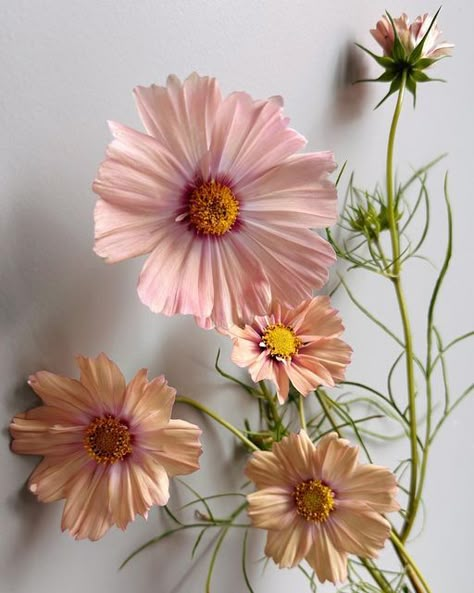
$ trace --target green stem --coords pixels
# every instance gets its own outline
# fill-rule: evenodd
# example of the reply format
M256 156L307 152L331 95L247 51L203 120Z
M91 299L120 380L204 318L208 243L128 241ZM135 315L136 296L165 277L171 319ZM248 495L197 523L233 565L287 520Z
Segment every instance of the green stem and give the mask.
M259 381L259 385L264 398L268 404L275 427L280 426L281 420L275 400L274 396L270 393L264 381Z
M259 451L260 449L248 439L247 439L243 433L216 413L200 403L190 398L183 396L177 396L175 401L178 403L186 404L204 413L226 428L242 441L246 446L254 451Z
M411 455L409 497L407 511L404 525L402 529L401 539L404 542L408 536L416 515L417 506L416 502L418 470L417 420L413 341L405 296L402 286L400 274L401 270L399 231L397 222L395 196L393 165L394 147L397 128L402 108L405 89L405 76L404 74L401 84L390 130L387 151L386 172L387 216L390 233L392 250L392 280L395 290L403 328L405 352L408 395L409 426Z
M306 431L307 430L307 426L304 408L304 399L302 395L299 396L298 405L298 409L300 424L301 428Z
M403 543L393 529L390 536L391 541L397 552L403 559L405 564L416 577L416 580L411 578L410 579L416 590L420 591L418 583L423 587L424 593L432 593L432 591L421 571L406 549ZM415 580L415 583L412 581Z

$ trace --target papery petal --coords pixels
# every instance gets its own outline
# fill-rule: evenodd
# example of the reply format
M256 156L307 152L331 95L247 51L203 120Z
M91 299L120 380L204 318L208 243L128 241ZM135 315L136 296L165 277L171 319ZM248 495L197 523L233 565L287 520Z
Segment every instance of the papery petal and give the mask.
M273 445L272 450L280 466L280 472L284 472L287 476L291 477L292 483L295 485L300 482L305 481L312 478L312 460L314 447L310 439L305 431L302 430L297 434L292 433Z
M155 85L148 87L137 87L134 91L139 113L148 132L162 144L191 170L198 168L201 159L207 152L218 109L222 101L221 94L216 79L208 77L200 77L194 72L183 83L174 75L169 76L166 88Z
M96 358L90 358L77 355L76 360L81 372L80 381L94 398L97 408L101 414L107 414L119 415L124 401L126 383L123 375L117 365L112 361L103 352Z
M323 583L327 580L333 583L341 583L347 579L347 556L345 552L337 550L324 526L316 527L315 525L313 539L314 542L306 556L306 559L315 572L319 581Z
M311 546L311 530L307 524L302 520L296 518L290 526L282 531L268 531L265 549L265 554L270 557L278 564L280 568L291 568L299 564L304 557L308 554Z
M136 399L133 410L125 406L129 417L128 421L131 428L135 434L139 435L148 431L154 431L167 426L170 420L171 412L175 400L176 390L168 385L166 378L162 374L149 382L144 386L143 393L140 399ZM142 375L140 374L134 387L136 387L140 385Z
M242 211L249 220L262 221L271 219L272 223L288 226L322 228L333 225L337 218L337 206L336 191L334 185L326 179L328 173L335 169L333 154L329 152L322 152L303 155L296 155L289 158L280 165L271 169L261 176L246 183L238 183L235 188L239 195L243 197Z
M249 460L245 469L245 475L256 484L258 489L281 485L292 487L294 483L293 476L289 476L281 472L280 463L278 459L274 453L269 451L258 451L253 453Z
M36 495L41 502L52 502L66 497L69 491L71 484L76 476L90 460L83 448L70 454L61 455L57 453L44 458L34 471L31 476L28 482L30 491Z
M300 304L297 308L287 313L284 323L288 322L294 329L298 335L304 342L321 337L338 337L345 330L337 310L332 308L329 297L325 296L318 296Z
M359 450L358 446L353 446L345 439L338 438L331 440L328 444L322 463L321 471L323 480L334 489L338 490L344 485L345 481L355 470L358 464Z
M170 420L166 427L154 431L150 431L138 436L138 445L142 448L149 450L154 458L164 467L167 473L171 476L188 474L199 469L199 458L202 452L201 445L199 439L202 431L197 426L182 420Z
M397 486L396 479L393 473L387 468L371 464L360 465L345 479L343 487L338 490L338 497L343 500L352 500L366 502L372 510L382 513L397 511L400 507L399 503L394 499L397 492Z
M70 413L75 415L78 421L87 421L91 414L93 414L96 406L93 396L87 390L79 381L65 377L46 371L40 371L29 377L28 383L38 396L49 406L61 408Z
M247 511L252 523L256 527L279 531L287 528L294 522L295 516L295 504L292 495L292 491L287 488L275 486L261 489L246 496L249 504Z
M331 532L335 540L336 545L339 549L365 557L376 557L379 550L384 547L386 541L390 534L390 524L382 515L369 509L363 503L343 501L339 503L331 518L333 522L333 528Z
M63 531L68 530L75 539L83 539L87 538L95 541L101 538L110 527L112 523L112 518L109 510L108 493L108 467L91 461L77 476L70 488L64 509L61 526Z
M255 179L287 158L305 145L307 141L293 130L287 127L288 120L283 117L281 106L275 101L255 101L245 92L235 92L228 96L221 104L217 112L210 145L211 159L211 175L218 178L223 177L232 180L234 185L243 184Z

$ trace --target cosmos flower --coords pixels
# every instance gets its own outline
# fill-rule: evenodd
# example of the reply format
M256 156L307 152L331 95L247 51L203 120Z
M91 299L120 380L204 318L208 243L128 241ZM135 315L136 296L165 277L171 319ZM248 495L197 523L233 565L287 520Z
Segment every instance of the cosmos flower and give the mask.
M390 523L380 514L398 510L399 506L395 499L397 489L395 477L388 469L375 465L358 463L358 448L333 433L322 438L315 447L305 432L301 431L298 435L292 434L275 443L271 451L260 451L253 454L246 468L246 475L255 483L257 490L248 496L248 513L254 526L268 530L265 553L281 567L295 567L305 558L321 581L342 582L347 578L347 554L353 554L363 557L375 557L390 535Z
M385 56L392 56L394 47L395 37L394 27L407 57L418 46L428 31L433 19L428 13L417 17L413 23L410 23L407 15L404 13L398 18L393 19L394 28L385 14L377 23L376 28L371 30L372 35L382 48ZM428 58L436 60L444 56L450 55L450 51L455 45L439 41L442 33L434 22L424 42L422 53L418 58Z
M228 334L233 338L234 346L232 353L232 361L240 367L248 367L252 379L256 382L265 379L273 381L277 388L277 394L281 403L287 399L290 381L299 392L305 396L320 385L333 387L335 383L344 379L345 368L350 362L352 349L339 337L343 332L344 328L336 310L331 308L329 297L319 296L303 302L295 310L276 303L268 316L255 317L252 324L241 328L235 325L229 329Z
M332 152L294 154L307 143L302 136L288 127L289 119L283 116L281 99L254 100L245 92L235 92L223 98L216 80L193 73L182 84L176 76L169 76L166 86L136 87L135 94L138 110L146 130L144 134L117 123L110 123L113 139L93 185L94 191L100 196L95 209L95 252L110 263L149 253L138 282L138 296L152 311L168 315L193 314L201 327L227 327L233 323L250 322L256 314L267 314L273 298L293 307L326 282L329 266L336 260L331 246L311 229L332 225L336 220L336 190L327 177L335 168Z
M12 450L17 453L39 455L44 457L29 479L29 489L44 503L66 498L62 520L62 530L68 530L75 539L87 538L97 541L114 523L123 530L139 513L145 517L152 505L165 505L169 498L169 476L188 474L199 468L198 459L201 453L199 428L185 421L169 419L176 394L162 375L148 382L146 369L141 369L127 386L118 367L102 353L96 359L79 356L77 360L81 372L80 381L41 371L30 377L29 384L45 404L15 416L9 428L13 437Z

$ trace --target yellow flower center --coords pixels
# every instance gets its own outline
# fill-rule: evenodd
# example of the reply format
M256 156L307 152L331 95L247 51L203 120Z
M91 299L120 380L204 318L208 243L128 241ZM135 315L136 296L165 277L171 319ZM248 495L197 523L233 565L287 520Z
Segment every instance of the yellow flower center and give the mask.
M296 512L301 516L308 521L319 522L325 522L328 518L335 505L334 494L330 487L329 487L319 480L311 480L298 484L295 488L293 495L295 499L296 508Z
M193 190L190 197L189 208L189 215L191 223L199 233L207 235L216 235L221 236L230 230L236 221L239 213L239 203L231 189L227 186L213 180L201 185Z
M108 463L112 464L123 459L132 452L131 441L131 436L128 427L122 423L117 418L109 417L96 418L88 427L84 439L84 446L90 456L98 463Z
M277 357L277 358L288 359L297 353L302 343L302 342L295 334L291 327L279 323L267 326L262 336L262 345L268 349L271 355Z

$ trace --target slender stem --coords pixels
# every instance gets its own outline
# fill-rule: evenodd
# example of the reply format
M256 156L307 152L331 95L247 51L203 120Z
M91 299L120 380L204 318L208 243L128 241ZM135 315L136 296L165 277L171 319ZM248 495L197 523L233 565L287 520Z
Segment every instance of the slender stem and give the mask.
M390 232L392 251L392 280L395 290L403 328L405 352L408 395L409 426L411 454L409 496L407 512L401 536L402 541L406 541L414 521L417 508L416 500L418 473L417 417L413 342L406 301L400 277L401 268L399 234L397 219L393 168L395 139L398 123L402 108L405 89L405 74L401 84L390 130L387 151L386 171L387 217Z
M333 417L329 409L325 400L325 394L321 393L319 389L315 390L315 394L321 407L333 430L341 437L341 433L338 427L337 423Z
M425 593L432 593L432 591L421 571L415 562L406 549L403 543L393 529L390 536L390 538L393 544L397 551L404 560L406 564L413 572L416 576L419 582L422 586Z
M388 581L381 571L375 566L374 562L365 558L359 557L359 559L362 564L369 573L375 582L380 588L383 593L393 593L393 589Z
M298 409L300 424L301 428L306 431L307 430L307 426L304 407L304 399L302 395L299 396L298 405Z
M281 420L275 400L274 396L270 393L264 381L263 380L258 382L261 389L262 394L268 404L274 424L277 426L281 423Z
M186 404L204 413L226 428L242 441L246 446L254 451L259 451L260 449L248 439L247 439L243 433L216 413L200 403L190 398L183 396L177 396L175 401L178 403Z

